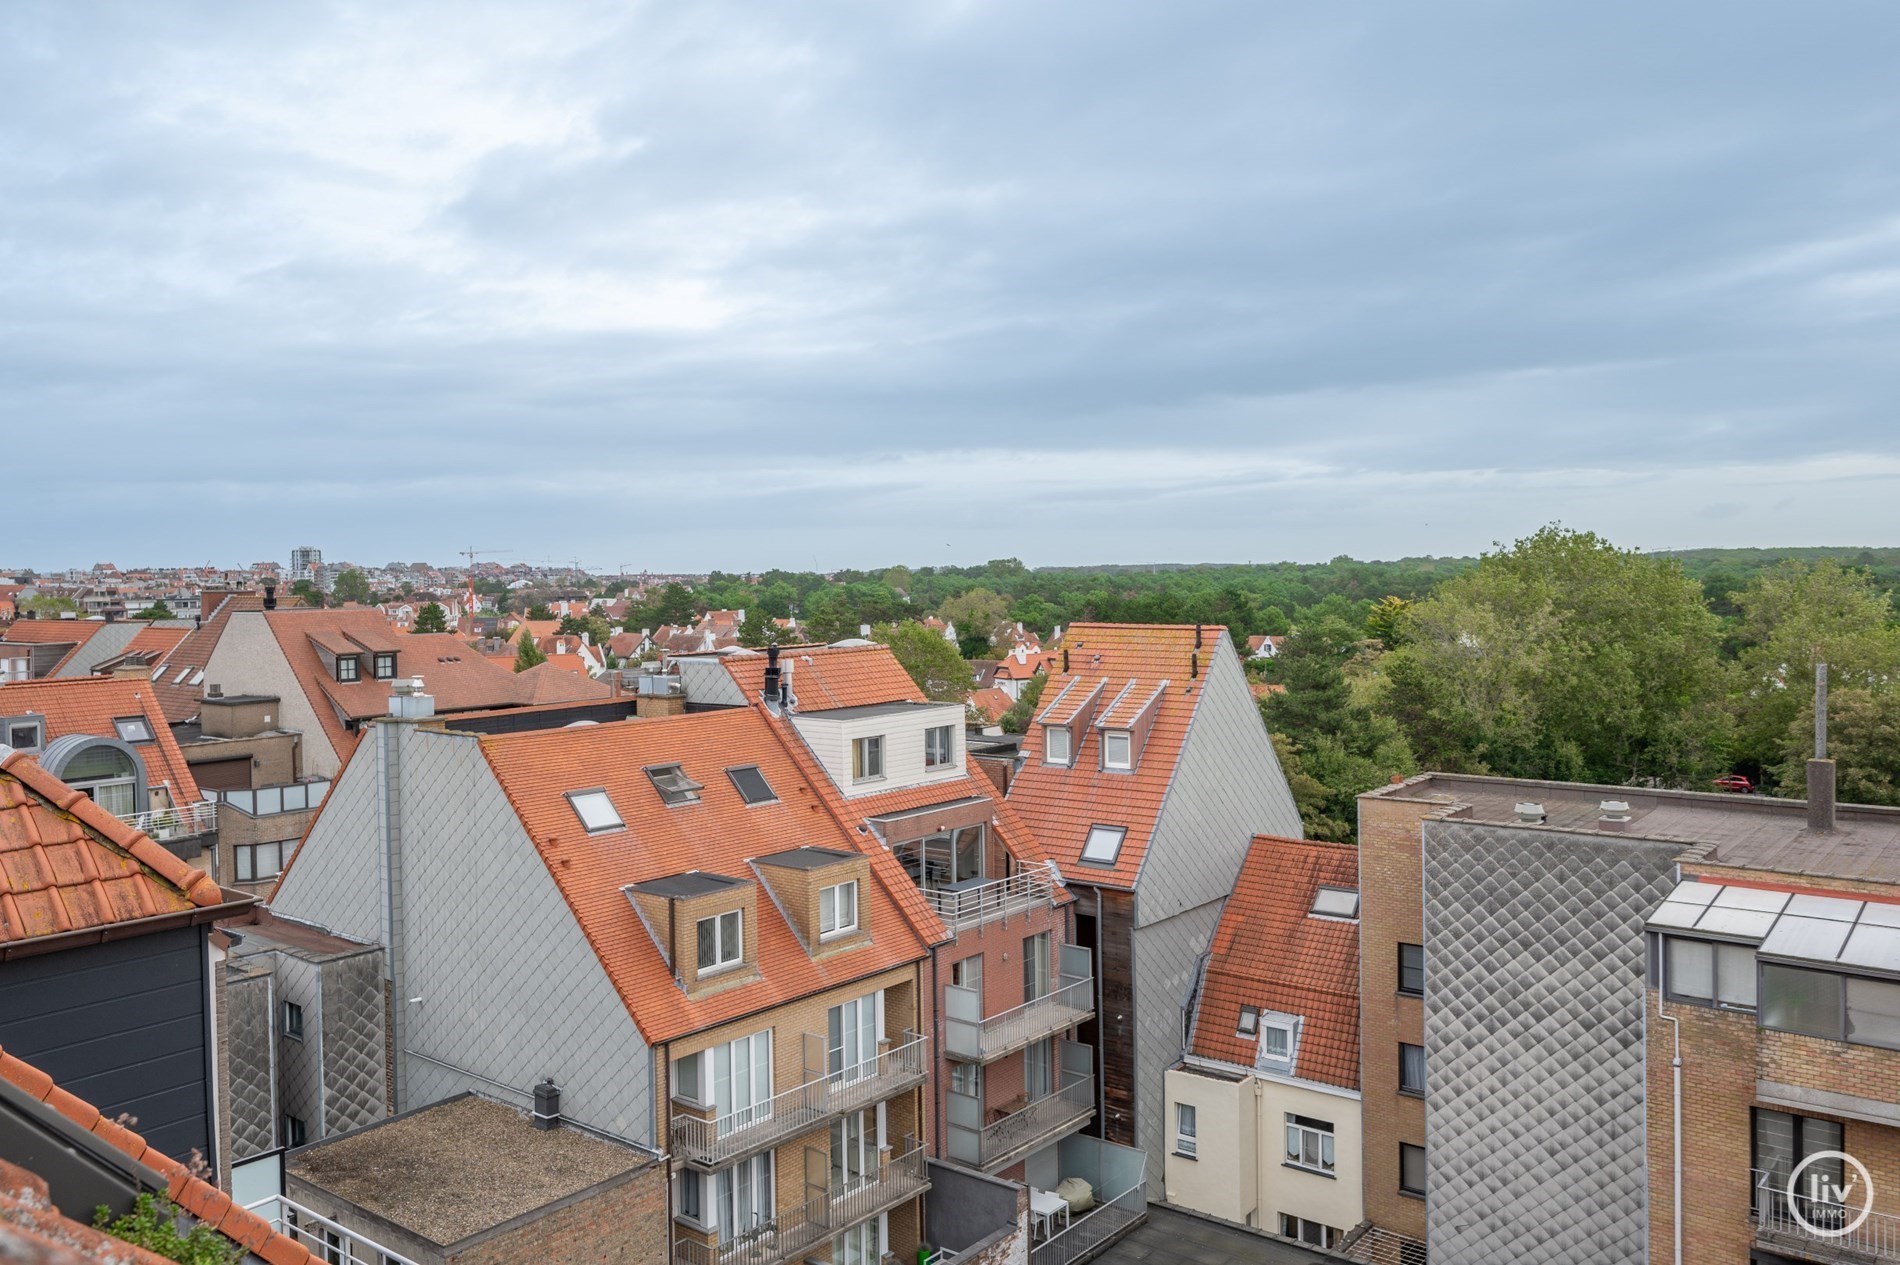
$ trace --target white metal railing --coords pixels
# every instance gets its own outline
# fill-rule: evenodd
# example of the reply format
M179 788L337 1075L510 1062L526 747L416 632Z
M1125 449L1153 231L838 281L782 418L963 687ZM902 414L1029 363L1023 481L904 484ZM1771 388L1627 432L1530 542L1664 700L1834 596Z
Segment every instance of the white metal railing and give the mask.
M676 1239L674 1257L684 1265L778 1265L807 1256L830 1238L929 1188L924 1146L908 1136L901 1141L899 1154L880 1159L876 1170L850 1182L814 1193L809 1199L725 1244L706 1244L684 1236Z
M978 1137L977 1163L987 1167L1002 1158L1066 1134L1094 1112L1094 1087L1093 1078L1071 1074L1064 1077L1058 1088L983 1128Z
M275 1195L250 1205L246 1208L271 1224L272 1228L290 1238L327 1265L418 1265L413 1259L396 1252L360 1233L315 1212L282 1195Z
M1089 1252L1122 1229L1145 1216L1146 1198L1143 1190L1144 1182L1138 1181L1127 1189L1068 1222L1062 1229L1031 1249L1029 1265L1068 1265Z
M1005 1011L978 1019L970 1016L980 1012L981 997L976 989L955 985L945 986L944 1051L949 1057L965 1061L988 1063L1087 1020L1093 1013L1093 978L1061 975L1057 986L1042 996Z
M218 800L250 816L259 817L318 808L330 787L330 779L316 779L309 781L250 789L225 790L209 792Z
M170 808L120 815L120 820L158 842L166 842L194 837L212 833L216 827L216 806L213 802L202 800Z
M1752 1215L1759 1234L1802 1240L1807 1246L1839 1252L1844 1260L1900 1260L1900 1216L1869 1211L1853 1229L1846 1228L1859 1214L1859 1208L1806 1195L1790 1195L1783 1186L1786 1177L1753 1169Z
M1054 898L1053 887L1047 879L1029 872L1022 872L1003 879L972 886L924 888L924 896L952 933L1017 912L1021 912L1049 904Z

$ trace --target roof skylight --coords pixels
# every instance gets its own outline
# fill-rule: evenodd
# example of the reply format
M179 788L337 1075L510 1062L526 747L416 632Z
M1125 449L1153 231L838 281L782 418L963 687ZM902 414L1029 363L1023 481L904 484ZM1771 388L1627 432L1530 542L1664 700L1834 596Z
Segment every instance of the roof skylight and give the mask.
M1102 865L1114 865L1127 832L1125 827L1096 825L1091 827L1080 858L1083 862Z
M569 792L568 797L577 816L589 834L624 828L625 824L605 789L593 789L584 791Z
M671 806L698 802L703 785L693 780L684 773L682 765L672 764L647 768L646 772L664 803Z
M1359 895L1358 890L1323 886L1317 889L1310 913L1315 916L1330 918L1357 920L1359 911Z
M114 718L113 724L118 737L123 741L130 743L143 743L153 741L153 732L149 721L143 716Z
M756 766L738 766L724 770L747 805L775 802L779 798Z

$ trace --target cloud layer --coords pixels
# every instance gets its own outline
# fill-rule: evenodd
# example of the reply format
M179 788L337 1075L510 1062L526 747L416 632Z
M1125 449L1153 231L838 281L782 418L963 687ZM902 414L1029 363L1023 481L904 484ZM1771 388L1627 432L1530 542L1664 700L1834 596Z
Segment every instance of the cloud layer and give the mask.
M1558 517L1638 545L1894 543L1890 506L1900 487L1900 166L1893 160L1900 11L1875 1L1794 14L1780 6L857 4L86 5L13 5L0 45L0 412L10 421L1 566L279 557L297 542L360 560L436 556L465 543L659 568L960 562L1013 553L1037 563L1468 552Z

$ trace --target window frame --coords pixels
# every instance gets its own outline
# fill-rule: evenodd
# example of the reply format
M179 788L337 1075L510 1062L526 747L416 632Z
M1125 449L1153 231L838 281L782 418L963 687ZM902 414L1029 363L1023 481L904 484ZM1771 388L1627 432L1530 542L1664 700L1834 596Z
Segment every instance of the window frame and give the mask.
M1398 1092L1403 1095L1424 1098L1425 1090L1426 1058L1425 1047L1413 1043L1399 1042ZM1419 1074L1416 1085L1407 1085L1407 1063L1415 1061ZM1408 1059L1408 1051L1417 1051L1415 1059Z
M1399 1172L1398 1177L1400 1194L1423 1197L1427 1194L1424 1186L1413 1187L1406 1185L1406 1163L1408 1152L1416 1152L1421 1175L1428 1178L1426 1148L1421 1145L1399 1142Z
M1043 764L1061 767L1072 767L1074 758L1074 734L1067 725L1044 724L1043 728L1044 734L1044 743ZM1053 753L1050 744L1053 736L1057 731L1061 732L1063 751L1059 757Z
M1309 916L1339 922L1358 922L1361 904L1358 888L1346 888L1331 884L1320 884L1315 889L1313 899L1308 911ZM1321 908L1321 902L1328 897L1348 897L1351 911L1344 913Z
M859 928L858 880L854 878L821 887L819 895L819 939L823 941L856 932ZM849 922L844 921L840 914L840 900L848 888L850 908ZM825 923L826 914L825 905L827 896L832 897L832 927L826 928Z
M743 925L743 909L721 911L695 920L696 976L701 977L731 970L743 965L745 936ZM705 942L700 929L709 924L713 924L713 939L714 959L709 965L705 960ZM733 956L725 956L726 944L725 921L733 918Z
M286 1150L307 1145L307 1123L301 1118L289 1113L284 1113L282 1120L284 1136L283 1140Z
M663 805L669 808L689 805L701 802L704 786L686 773L682 764L678 762L646 766L643 770ZM675 784L667 785L662 783L662 776Z
M1079 863L1111 869L1118 863L1120 851L1124 845L1128 831L1126 827L1095 823L1089 827L1079 858ZM1090 855L1091 850L1097 849L1096 839L1098 832L1105 838L1112 833L1114 837L1106 857Z
M1134 769L1133 742L1132 731L1124 729L1103 729L1102 734L1102 767L1109 771L1128 772ZM1111 749L1117 742L1121 746L1122 761L1111 758Z
M372 677L377 680L394 680L397 674L397 653L393 651L380 651L372 654ZM387 671L383 670L386 662Z
M754 807L779 802L779 797L762 770L756 765L728 766L724 771L746 807ZM756 799L750 796L738 775L748 771L757 775L758 781L765 791L765 797Z
M357 683L362 679L361 674L360 656L355 654L336 655L334 675L338 683Z
M924 754L924 769L931 771L954 767L956 760L955 725L945 725L928 727L925 731Z
M122 741L131 744L141 744L155 742L155 733L149 719L142 715L114 717L112 722L116 736Z
M1424 945L1400 941L1398 945L1397 966L1397 995L1421 998L1424 994L1425 966ZM1408 948L1417 951L1417 963L1415 969L1419 984L1416 989L1408 987L1406 983L1408 970L1406 962Z
M1237 1021L1236 1035L1243 1038L1257 1040L1258 1036L1261 1010L1255 1006L1243 1005L1240 1009Z
M1747 1013L1754 1013L1759 1007L1759 965L1755 959L1756 946L1663 933L1660 954L1662 963L1664 997L1670 1002ZM1706 996L1677 991L1674 956L1678 945L1706 948L1709 956L1710 994ZM1731 970L1740 972L1746 981L1747 991L1753 1000L1747 1004L1723 999L1729 990ZM1747 965L1745 971L1735 962L1736 953L1747 954Z
M1175 1115L1175 1137L1174 1154L1181 1158L1198 1161L1197 1109L1195 1104L1177 1101Z
M566 792L565 796L578 821L588 835L602 834L625 829L625 822L610 794L603 786ZM581 806L583 800L590 800L597 795L612 816L613 822L599 825L591 824Z
M884 744L885 734L863 735L852 740L852 782L858 783L882 780L885 776Z
M1258 1059L1274 1063L1292 1064L1297 1046L1298 1024L1279 1017L1265 1017L1260 1020L1258 1039ZM1267 1049L1266 1037L1269 1032L1285 1034L1285 1054L1274 1054Z
M45 729L43 721L33 717L8 719L7 726L7 743L17 750L33 753L41 751L45 744ZM32 731L33 742L23 745L12 740L27 731Z
M1847 1013L1845 976L1839 973L1813 969L1781 962L1759 962L1757 1005L1757 1025L1760 1029L1808 1036L1845 1043L1847 1039ZM1794 1027L1786 1027L1768 1022L1769 1010L1766 997L1772 972L1783 972L1811 976L1831 980L1834 987L1834 1028L1829 1032L1820 1032Z
M235 876L234 881L241 883L251 883L268 881L282 874L285 859L284 851L286 843L294 846L295 840L278 840L234 845L233 857ZM262 849L272 849L276 858L274 867L267 872L260 872L257 865L257 857Z
M280 1030L285 1036L300 1042L304 1039L305 1027L303 1007L298 1003L286 999L282 1002Z
M1336 1128L1332 1122L1288 1112L1285 1116L1285 1140L1287 1145L1283 1153L1283 1166L1304 1172L1333 1178L1337 1177ZM1318 1139L1313 1148L1319 1156L1317 1164L1305 1161L1306 1141L1309 1136ZM1297 1135L1298 1145L1293 1144Z

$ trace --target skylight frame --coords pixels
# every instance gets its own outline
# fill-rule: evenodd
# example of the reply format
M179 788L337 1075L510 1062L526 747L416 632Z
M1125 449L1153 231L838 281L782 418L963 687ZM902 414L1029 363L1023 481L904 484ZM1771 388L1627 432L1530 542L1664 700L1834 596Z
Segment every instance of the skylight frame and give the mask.
M564 794L576 816L589 835L608 833L626 828L624 820L608 791L602 787L570 791ZM597 810L603 806L607 816L601 816ZM590 814L590 808L596 810Z
M131 715L113 718L112 722L116 736L122 741L134 744L150 743L155 741L155 733L149 719L143 715Z
M679 762L645 767L644 771L664 804L669 807L682 806L700 802L704 786L687 775Z
M1079 859L1083 864L1111 867L1117 864L1120 852L1125 842L1127 827L1099 824L1090 825Z
M762 771L757 765L728 766L724 771L741 799L748 807L757 806L779 802L779 797ZM753 793L749 792L740 775L750 773L756 776L758 786L764 790L764 796L755 798Z
M1360 906L1360 892L1355 888L1347 888L1330 885L1321 885L1316 888L1313 900L1308 912L1309 916L1334 921L1358 921Z

